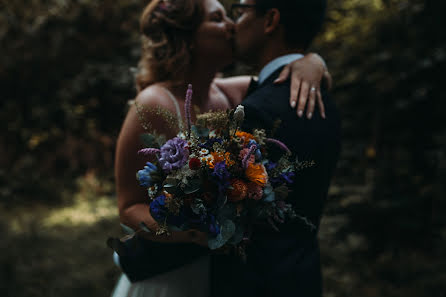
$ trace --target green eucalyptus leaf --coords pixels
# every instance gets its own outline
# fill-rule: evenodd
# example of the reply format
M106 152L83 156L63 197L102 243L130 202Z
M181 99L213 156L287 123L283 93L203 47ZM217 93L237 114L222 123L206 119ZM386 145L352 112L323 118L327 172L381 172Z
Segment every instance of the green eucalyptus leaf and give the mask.
M147 226L144 222L140 222L139 225L139 226L141 229L142 230L145 232L150 233L152 232Z
M244 228L239 225L237 225L235 231L233 235L228 242L229 243L235 245L236 245L242 241L244 236L244 232L245 232Z
M200 138L205 138L209 137L209 134L210 130L208 128L204 127L197 126L193 125L192 127L191 125L191 130L193 134L194 134Z
M234 235L236 228L235 224L230 220L225 220L221 226L221 234L226 243L226 241L227 241Z
M208 247L212 250L218 249L219 248L223 246L226 242L226 240L224 240L221 234L218 234L217 236L208 240Z
M184 190L185 195L186 194L189 194L194 193L200 190L201 188L201 181L198 179L192 179L194 180L189 180Z
M157 137L155 135L147 133L140 135L140 138L142 142L145 147L154 148L159 148L159 146L157 141Z
M178 188L176 187L164 187L164 190L170 194L175 195L181 194L180 193L180 192Z

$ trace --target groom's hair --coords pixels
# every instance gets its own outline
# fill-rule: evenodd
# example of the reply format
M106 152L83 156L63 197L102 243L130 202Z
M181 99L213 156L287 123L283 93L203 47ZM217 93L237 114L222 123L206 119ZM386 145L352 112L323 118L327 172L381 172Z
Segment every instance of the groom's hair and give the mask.
M280 13L280 23L284 26L285 32L285 41L288 45L302 47L306 50L321 29L325 18L327 0L256 0L256 9L258 13L266 13L269 9L274 8L278 9Z

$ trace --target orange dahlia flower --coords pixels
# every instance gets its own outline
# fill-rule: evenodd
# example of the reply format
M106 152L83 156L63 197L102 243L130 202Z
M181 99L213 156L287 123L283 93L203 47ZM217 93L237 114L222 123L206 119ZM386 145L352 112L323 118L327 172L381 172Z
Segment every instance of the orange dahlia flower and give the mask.
M231 202L235 202L240 201L246 198L248 191L247 193L248 188L247 184L243 181L239 179L233 179L231 182L232 189L228 191L228 200Z
M250 140L256 140L254 136L251 134L246 132L238 131L236 132L236 136L240 138L243 142L243 146L247 145L248 144Z
M226 161L226 166L229 167L235 164L235 163L231 158L231 154L228 152L224 153L216 152L211 152L211 154L213 157L214 158L210 158L207 162L207 165L212 169L214 168L215 164L219 163L223 161Z
M267 182L268 176L265 167L261 164L256 164L250 163L245 172L246 175L249 180L263 187Z

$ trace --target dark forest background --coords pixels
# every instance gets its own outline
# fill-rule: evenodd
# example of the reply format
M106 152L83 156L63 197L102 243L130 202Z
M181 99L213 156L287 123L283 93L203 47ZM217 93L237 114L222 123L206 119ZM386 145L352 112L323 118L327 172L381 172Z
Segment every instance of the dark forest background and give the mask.
M113 167L115 142L126 111L127 101L135 96L133 72L140 55L138 18L146 1L136 0L11 0L0 0L0 186L0 295L16 297L41 296L109 296L120 273L111 260L112 252L105 245L106 237L121 234L117 214L113 180ZM324 31L314 44L312 50L324 56L334 80L333 95L343 113L343 150L322 223L320 235L326 297L345 296L439 296L446 296L446 217L445 183L446 171L445 78L446 68L445 0L330 0L328 18Z

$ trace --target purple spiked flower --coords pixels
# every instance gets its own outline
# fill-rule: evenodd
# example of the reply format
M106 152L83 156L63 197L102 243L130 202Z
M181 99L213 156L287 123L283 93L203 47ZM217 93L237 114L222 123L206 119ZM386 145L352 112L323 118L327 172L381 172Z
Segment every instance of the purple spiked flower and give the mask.
M268 138L264 140L266 141L265 142L273 143L277 145L283 150L290 154L291 154L291 152L287 146L282 142L276 139Z
M249 164L248 161L251 155L256 151L257 147L254 143L249 149L248 153L245 155L242 161L242 164L245 169L247 168Z
M185 112L187 124L187 132L188 137L190 135L191 125L191 103L193 91L192 89L192 85L190 84L189 83L188 88L186 93L185 106Z
M159 153L160 153L160 149L152 148L144 148L146 149L142 149L138 151L138 154L147 155L145 156L155 155Z

